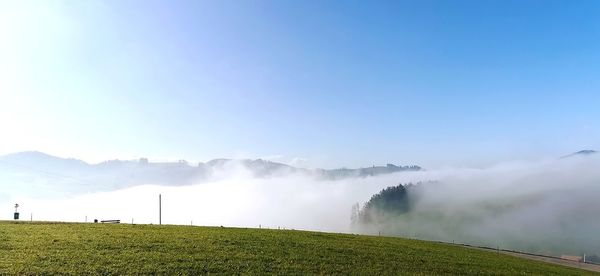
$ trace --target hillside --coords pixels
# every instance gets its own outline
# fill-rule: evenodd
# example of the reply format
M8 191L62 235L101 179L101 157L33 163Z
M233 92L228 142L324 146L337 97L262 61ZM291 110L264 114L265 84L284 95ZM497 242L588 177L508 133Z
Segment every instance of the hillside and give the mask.
M558 257L562 255L581 255L596 256L600 255L600 240L597 229L600 229L600 221L593 219L600 211L597 198L600 193L600 187L573 182L566 186L562 180L559 184L529 191L514 190L499 197L495 196L499 190L479 190L477 197L458 200L463 190L453 190L451 186L443 182L428 182L393 186L383 189L364 204L361 209L357 206L352 210L353 233L373 234L384 228L387 235L407 237L417 237L421 239L481 245L494 248L498 246L514 250ZM541 214L552 214L543 218ZM559 210L553 207L560 206Z
M422 169L418 166L397 166L392 164L352 169L306 169L261 159L215 159L205 163L201 162L195 164L182 160L175 162L152 162L145 158L137 160L110 160L95 164L89 164L77 159L65 159L40 152L32 151L30 152L21 152L0 156L0 184L4 185L6 191L17 191L21 194L42 196L52 191L58 195L71 194L78 194L102 191L110 191L147 184L167 186L182 186L203 183L238 174L247 174L248 178L262 178L279 177L293 175L302 175L317 180L333 180L353 178L361 178L407 171L417 171Z
M177 226L29 223L0 222L0 274L48 274L59 273L82 274L90 273L139 274L161 273L174 274L220 273L229 274L250 273L259 274L269 273L298 274L399 274L494 274L581 275L589 272L488 252L430 242L393 238L283 230Z

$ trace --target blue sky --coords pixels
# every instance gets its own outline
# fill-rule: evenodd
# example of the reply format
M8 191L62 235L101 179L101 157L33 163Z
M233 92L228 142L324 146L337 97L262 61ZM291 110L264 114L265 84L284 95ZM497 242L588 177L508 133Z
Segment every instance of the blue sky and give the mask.
M0 153L35 150L93 161L111 158L185 159L203 161L220 157L260 157L312 167L352 167L386 163L417 164L427 167L454 166L482 166L500 161L558 156L581 149L600 149L600 7L599 1L0 1L0 106L0 125L3 137Z

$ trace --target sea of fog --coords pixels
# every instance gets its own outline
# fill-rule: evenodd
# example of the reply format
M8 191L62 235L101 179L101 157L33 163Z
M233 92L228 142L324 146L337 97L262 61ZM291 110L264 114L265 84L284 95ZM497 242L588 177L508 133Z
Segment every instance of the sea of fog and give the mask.
M31 196L4 190L0 192L0 219L11 220L14 203L20 203L21 220L34 220L79 222L119 218L124 223L158 224L159 219L158 197L162 194L162 224L197 225L299 229L335 232L353 232L350 221L352 204L367 202L370 197L384 188L401 183L425 181L437 181L425 185L419 200L410 214L399 218L393 229L379 229L385 233L412 236L449 241L461 238L468 242L470 237L504 244L508 248L530 241L534 244L524 248L533 251L551 250L537 245L548 244L548 238L555 242L557 250L566 250L561 245L570 244L569 253L574 254L585 252L600 253L600 159L594 156L576 157L532 162L509 162L485 168L451 168L414 172L402 172L371 177L324 181L300 173L270 178L255 178L241 168L223 173L212 181L186 186L158 186L151 183L121 190L57 197Z
M36 220L80 222L107 219L119 219L126 223L158 224L159 220L159 193L162 198L162 224L203 225L245 227L260 227L299 229L340 232L349 232L351 204L362 202L385 187L397 184L408 175L393 174L370 178L359 178L335 181L316 180L311 176L299 174L264 179L251 177L251 173L242 171L239 167L234 173L226 175L220 174L216 180L188 186L160 186L149 184L115 191L86 194L68 197L46 198L38 196L32 197L25 195L5 196L0 205L1 214L0 219L12 219L13 203L20 203L19 211L23 220L29 220L31 216Z

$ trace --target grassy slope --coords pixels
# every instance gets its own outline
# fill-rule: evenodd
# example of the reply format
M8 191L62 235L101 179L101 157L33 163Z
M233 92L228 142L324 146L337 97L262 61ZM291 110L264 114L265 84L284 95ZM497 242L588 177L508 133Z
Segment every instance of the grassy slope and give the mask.
M405 239L296 231L177 226L72 224L20 223L0 222L0 274L27 273L120 273L176 273L193 274L210 272L215 273L312 273L331 274L335 273L386 274L408 273L413 274L553 274L567 275L588 273L583 271L499 254L428 242Z

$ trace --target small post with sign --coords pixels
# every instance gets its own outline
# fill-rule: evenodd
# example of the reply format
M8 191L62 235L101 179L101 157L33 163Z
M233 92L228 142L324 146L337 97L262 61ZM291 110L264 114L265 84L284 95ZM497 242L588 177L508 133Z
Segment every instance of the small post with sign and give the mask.
M18 220L19 219L19 215L18 210L19 204L15 204L15 207L14 220Z

